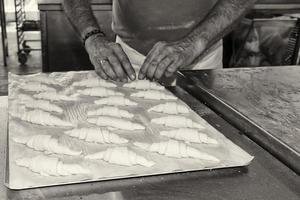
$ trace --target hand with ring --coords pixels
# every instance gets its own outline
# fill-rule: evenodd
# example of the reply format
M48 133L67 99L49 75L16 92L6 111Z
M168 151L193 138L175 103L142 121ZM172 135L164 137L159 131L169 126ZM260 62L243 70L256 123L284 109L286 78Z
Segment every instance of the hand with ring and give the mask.
M128 82L128 76L131 80L135 80L136 77L135 72L127 56L124 52L122 48L119 44L109 41L100 35L93 35L87 39L85 43L85 47L89 55L90 60L94 66L97 74L102 78L106 80L109 79L117 81Z

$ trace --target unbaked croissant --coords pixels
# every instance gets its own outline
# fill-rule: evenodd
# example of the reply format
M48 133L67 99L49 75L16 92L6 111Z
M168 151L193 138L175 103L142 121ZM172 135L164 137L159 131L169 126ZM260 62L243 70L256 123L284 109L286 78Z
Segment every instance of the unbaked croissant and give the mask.
M107 116L100 116L96 118L89 118L87 121L90 123L95 124L99 126L106 126L115 128L125 130L142 130L146 128L140 124L132 122L131 121L119 118Z
M13 117L21 119L25 112L27 112L27 110L25 106L26 105L20 104L16 104L16 101L10 101L9 104L9 115Z
M18 102L23 103L34 100L31 96L24 94L18 94L17 98Z
M81 90L77 90L78 93L83 95L94 96L100 97L115 96L124 96L124 94L120 92L117 92L113 90L102 87L95 87L93 88L88 88Z
M189 146L185 143L174 140L170 140L168 141L149 144L147 143L135 142L134 145L140 148L150 152L154 152L171 157L180 158L189 158L187 157L194 158L204 160L215 161L213 162L217 162L221 161L217 158L204 152L199 151L199 150Z
M100 115L104 115L116 117L123 118L133 118L134 115L125 110L120 109L116 107L110 106L104 106L104 107L94 110L92 110L88 111L87 115L89 116Z
M41 74L41 75L33 77L32 76L32 81L37 82L44 83L42 84L55 85L61 86L62 84L54 79L51 78L43 74Z
M137 81L132 81L134 82L124 84L123 87L132 88L132 89L149 90L151 89L156 90L164 90L164 87L158 84L159 83L152 82L148 80L135 80Z
M111 132L106 129L100 128L79 128L81 129L76 129L65 131L64 133L72 137L78 138L82 140L84 140L88 142L101 143L106 143L121 144L128 143L128 140L124 138L123 138L116 134Z
M48 153L64 154L67 155L77 156L81 154L81 151L78 151L72 150L68 147L61 144L59 144L58 140L49 135L33 135L31 136L17 136L13 137L13 141L17 142L18 143L24 144L29 147L38 151L42 151Z
M134 93L129 96L142 98L146 99L157 100L175 100L178 98L172 95L167 94L161 91L155 90L148 90L146 91L142 91L135 93Z
M151 122L157 124L164 125L169 127L180 128L197 128L202 129L204 128L201 124L194 122L190 119L186 117L182 116L171 115L169 116L158 118L152 119Z
M32 100L30 101L24 102L26 107L29 108L36 108L47 111L52 112L63 113L63 109L60 107L54 104L51 104L49 101L45 100Z
M80 165L79 164L63 163L63 162L59 160L59 158L42 155L41 155L30 158L21 158L16 160L16 164L19 166L29 168L30 170L43 176L66 176L84 174L88 175L90 172L88 169L84 168Z
M190 142L199 143L214 144L218 144L218 142L214 139L207 136L206 134L199 132L200 131L196 129L186 128L179 128L181 129L177 129L168 131L162 131L161 130L160 135L175 139Z
M34 82L27 82L29 83L25 83L20 86L20 88L26 91L37 92L52 91L56 91L56 89L45 85L40 83Z
M136 106L137 104L136 102L132 101L131 100L126 98L122 96L109 96L111 97L104 98L97 100L94 101L95 104L100 105L107 105L124 106Z
M155 112L163 113L168 114L184 114L189 113L189 111L187 107L183 105L179 104L175 102L168 102L166 103L157 105L149 109L148 112L154 111Z
M90 87L96 87L98 86L108 88L113 88L117 87L116 84L113 83L99 78L91 78L93 79L88 79L77 82L75 82L71 85L75 86Z
M107 150L88 155L84 158L89 159L95 159L100 160L100 159L110 163L115 164L127 166L140 165L144 166L149 167L153 166L155 163L151 161L150 161L143 157L130 150L126 147L116 147L112 148L108 148Z
M73 95L69 96L61 93L58 93L54 91L55 92L42 92L38 94L33 95L35 98L48 100L53 101L74 101L78 100L78 99L77 95Z
M74 126L69 122L65 121L47 112L40 110L33 110L31 111L24 112L18 117L22 119L21 120L29 122L36 124L52 126Z

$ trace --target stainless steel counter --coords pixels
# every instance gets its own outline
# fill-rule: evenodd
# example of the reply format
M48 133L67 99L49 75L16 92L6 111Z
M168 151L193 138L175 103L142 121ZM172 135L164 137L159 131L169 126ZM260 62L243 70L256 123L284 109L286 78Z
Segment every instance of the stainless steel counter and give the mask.
M299 174L300 164L300 75L300 66L291 66L289 67L280 67L233 69L226 69L211 71L185 72L184 75L193 81L192 85L196 85L199 87L192 89L200 99L208 104L232 123L241 128L255 140L287 162L292 162L292 167L296 168ZM187 83L183 83L185 88ZM198 94L205 92L201 96Z
M5 199L7 196L10 199L28 199L32 200L37 199L57 200L70 199L139 199L199 199L203 200L207 199L222 200L226 199L231 200L251 199L278 200L286 199L293 200L299 199L300 195L300 181L298 175L291 170L254 142L248 139L243 133L236 129L208 108L179 87L169 89L182 99L196 111L200 115L227 137L251 154L256 157L248 167L184 173L179 173L168 175L146 177L81 184L17 191L8 190L4 186L0 186L1 195L0 199ZM1 153L5 147L5 142L6 134L1 134ZM2 153L0 160L4 160Z

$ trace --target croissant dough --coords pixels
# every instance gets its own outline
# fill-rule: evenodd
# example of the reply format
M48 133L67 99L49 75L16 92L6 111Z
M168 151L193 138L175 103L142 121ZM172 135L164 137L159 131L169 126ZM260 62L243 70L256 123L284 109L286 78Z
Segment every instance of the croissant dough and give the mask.
M51 78L45 75L38 75L40 76L36 76L32 78L32 81L37 82L39 82L45 84L51 85L62 86L62 84L54 79Z
M25 83L20 86L20 88L26 91L37 92L52 91L56 91L56 89L45 85L40 83L34 82L27 82L29 83Z
M129 96L142 98L146 99L157 100L175 100L178 98L172 95L169 95L161 91L155 90L148 90L146 91L142 91L135 93L134 93Z
M48 101L44 100L33 100L25 102L25 107L30 108L37 108L43 110L52 112L63 113L63 109L60 107L54 104L52 104Z
M84 140L88 142L100 143L104 143L121 144L128 143L128 140L119 136L116 134L109 131L105 129L99 128L79 128L81 129L76 129L65 131L64 133L72 137L79 138L79 139Z
M9 115L16 118L20 118L21 119L23 114L26 112L27 112L27 111L24 105L20 104L22 105L15 104L16 101L10 101L9 104Z
M94 96L100 97L115 96L124 96L124 94L120 92L113 91L113 90L102 87L95 87L93 88L88 88L81 90L77 90L78 93L83 95Z
M164 87L158 84L159 83L152 82L148 80L135 80L137 81L132 81L134 82L124 84L123 87L135 89L146 90L151 90L149 89L156 90L164 90Z
M155 163L151 161L150 161L143 157L130 150L126 147L115 147L113 148L108 148L107 150L88 155L84 158L89 159L100 159L110 163L115 164L127 166L140 165L147 167L152 167Z
M100 116L96 118L91 118L87 120L90 123L95 124L101 126L107 126L119 129L126 130L142 130L146 128L140 124L132 122L131 121L119 118L107 116Z
M199 151L199 150L189 146L182 142L181 142L174 140L168 140L170 141L154 143L150 144L138 142L135 142L134 145L140 148L150 152L154 152L171 157L180 158L189 158L187 157L210 161L219 162L220 160L213 156L203 152Z
M128 111L120 109L116 107L110 106L105 106L96 110L94 110L88 111L87 115L89 116L98 115L104 115L116 117L123 118L133 118L134 116L133 114L128 112Z
M107 81L99 78L91 78L93 79L88 79L77 82L75 82L72 84L73 86L90 87L96 87L98 86L108 88L113 88L117 87L117 85L113 83Z
M185 114L189 113L189 111L187 107L178 103L174 102L168 102L166 103L157 105L149 109L148 112L154 111L155 112L163 113L168 114Z
M160 135L175 139L190 142L199 143L214 144L218 144L218 142L214 139L207 136L206 134L199 132L200 131L196 129L186 128L179 128L181 129L177 129L168 131L162 131L161 130Z
M167 126L169 127L180 128L195 128L202 129L204 128L202 125L192 121L192 120L186 117L182 116L177 116L173 115L175 116L169 116L158 118L152 119L151 122L154 123Z
M75 95L69 96L64 94L58 93L54 91L55 92L42 92L38 94L32 95L36 98L39 99L43 99L53 101L74 101L78 100L78 99L77 95Z
M22 103L34 100L31 96L24 94L18 94L17 99L20 103Z
M66 176L84 174L88 175L91 172L87 169L82 167L81 165L77 164L72 164L64 163L57 158L43 155L39 155L31 158L21 158L16 160L16 164L19 166L29 168L30 170L43 176Z
M94 101L95 104L100 105L107 105L124 106L136 106L137 104L137 103L126 98L122 96L109 96L111 97L104 98L97 100Z
M64 121L57 117L47 112L40 110L31 110L33 111L29 111L25 112L19 116L20 119L25 121L33 123L42 125L57 126L73 126L70 122Z
M17 136L13 137L13 141L16 141L14 142L24 144L27 146L38 151L43 151L47 153L51 153L62 154L68 155L77 156L81 154L81 151L78 151L72 150L68 147L58 143L58 140L49 135L34 135L32 136Z

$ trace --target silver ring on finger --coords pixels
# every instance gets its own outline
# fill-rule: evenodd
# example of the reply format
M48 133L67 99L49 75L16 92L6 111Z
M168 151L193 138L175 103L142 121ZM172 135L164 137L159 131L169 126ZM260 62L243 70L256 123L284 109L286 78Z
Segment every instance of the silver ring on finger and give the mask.
M104 64L110 61L107 59L102 59L99 61L101 65L105 65Z

